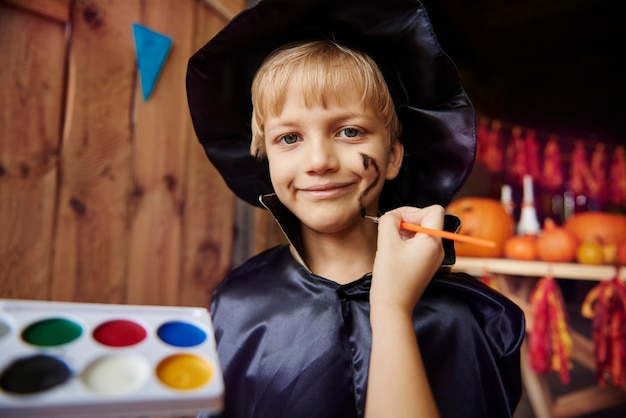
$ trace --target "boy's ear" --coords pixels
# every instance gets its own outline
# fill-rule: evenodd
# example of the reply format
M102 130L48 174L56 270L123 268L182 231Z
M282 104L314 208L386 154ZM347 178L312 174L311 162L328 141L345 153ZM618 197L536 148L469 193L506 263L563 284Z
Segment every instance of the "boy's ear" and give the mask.
M391 146L389 154L386 175L386 179L391 180L395 178L398 174L401 168L404 154L404 147L401 142L396 140Z

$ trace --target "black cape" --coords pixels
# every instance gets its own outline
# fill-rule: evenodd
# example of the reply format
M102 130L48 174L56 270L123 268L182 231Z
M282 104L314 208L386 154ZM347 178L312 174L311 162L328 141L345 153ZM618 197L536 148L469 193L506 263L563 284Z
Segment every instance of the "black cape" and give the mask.
M344 286L313 274L295 258L288 245L281 245L257 255L235 270L219 284L213 296L211 307L219 356L225 379L225 417L305 417L340 418L363 417L364 411L371 341L369 317L369 293L371 278L369 274ZM414 310L414 323L428 377L442 417L457 418L503 418L512 416L521 396L520 350L525 328L523 313L511 301L474 278L465 274L440 272L434 278Z

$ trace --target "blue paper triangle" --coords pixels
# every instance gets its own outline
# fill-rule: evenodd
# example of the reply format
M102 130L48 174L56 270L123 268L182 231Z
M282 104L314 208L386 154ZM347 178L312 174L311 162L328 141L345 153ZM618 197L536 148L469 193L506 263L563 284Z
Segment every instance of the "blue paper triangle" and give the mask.
M137 23L133 23L133 31L137 61L140 77L144 102L148 99L152 92L170 49L172 44L172 39L169 37L154 31Z

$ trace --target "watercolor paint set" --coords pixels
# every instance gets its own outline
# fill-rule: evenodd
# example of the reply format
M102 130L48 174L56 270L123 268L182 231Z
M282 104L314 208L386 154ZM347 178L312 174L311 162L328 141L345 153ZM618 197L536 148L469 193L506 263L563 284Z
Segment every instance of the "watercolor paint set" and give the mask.
M217 355L211 319L207 309L190 307L148 306L0 299L0 418L17 417L95 417L206 416L219 412L222 407L224 386Z

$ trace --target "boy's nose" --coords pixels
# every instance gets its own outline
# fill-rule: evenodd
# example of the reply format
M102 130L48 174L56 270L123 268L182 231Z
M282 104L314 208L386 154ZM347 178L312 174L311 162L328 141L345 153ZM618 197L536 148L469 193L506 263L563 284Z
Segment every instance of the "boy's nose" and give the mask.
M321 173L336 170L338 165L338 158L333 141L326 138L317 138L308 142L309 145L306 160L307 169L312 172Z

